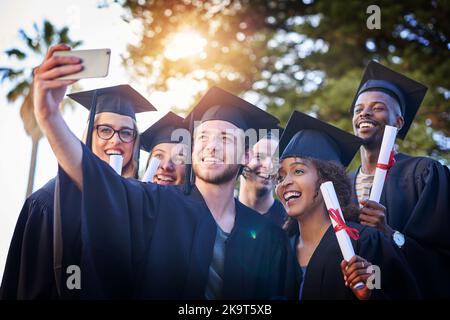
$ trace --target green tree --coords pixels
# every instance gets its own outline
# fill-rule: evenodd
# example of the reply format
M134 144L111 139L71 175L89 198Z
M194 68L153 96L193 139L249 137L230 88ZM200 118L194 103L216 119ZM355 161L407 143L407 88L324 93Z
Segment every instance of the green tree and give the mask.
M305 15L287 22L286 27L280 32L292 32L302 36L302 43L293 42L285 38L278 45L286 48L281 57L296 56L296 59L278 69L273 66L268 66L271 80L279 72L293 80L290 84L291 88L302 87L297 95L282 95L284 102L277 104L274 98L269 104L269 110L286 120L284 108L296 108L312 113L345 129L351 131L351 124L348 110L353 99L365 66L369 60L374 59L425 84L429 87L428 93L404 142L399 143L400 150L413 155L429 155L449 164L450 135L450 109L448 101L450 97L450 81L448 77L450 70L449 56L450 42L450 27L446 20L450 13L450 1L425 1L403 2L377 1L381 14L381 28L372 30L366 27L366 22L370 15L366 11L373 1L330 2L326 1L312 1L305 9ZM264 95L270 95L269 87L277 85L276 81L260 91ZM294 81L299 78L306 79L309 74L311 78L307 81ZM302 67L292 73L292 65ZM308 85L312 90L304 90Z
M142 27L141 39L137 44L128 46L128 54L124 57L126 66L137 79L145 79L151 90L166 90L173 79L187 78L203 82L203 93L209 86L218 85L232 92L239 93L250 90L255 82L260 79L260 71L264 66L267 55L267 42L277 29L276 21L268 20L269 12L278 13L285 19L296 14L295 7L300 8L297 1L266 2L261 0L243 1L218 1L214 0L204 1L167 1L163 0L147 1L130 0L126 1L114 1L121 3L127 10L126 20L138 20ZM187 30L197 32L206 42L202 52L177 58L166 53L174 36ZM180 38L179 51L187 51L194 45L187 36L185 40Z
M35 173L38 145L42 135L34 115L33 96L33 67L25 66L25 63L40 63L38 61L42 61L47 51L50 46L59 43L65 43L74 48L80 45L82 41L73 41L69 36L69 27L56 28L51 22L44 20L41 29L35 22L33 25L33 33L31 36L23 29L19 30L20 39L23 40L23 46L16 48L7 49L5 53L11 60L13 66L0 67L0 84L7 80L11 86L7 94L7 99L11 104L21 100L20 113L23 122L25 131L32 141L32 149L29 172L26 195L27 197L32 193ZM64 107L67 102L63 102L61 107Z
M399 145L401 150L414 155L429 155L448 163L450 109L448 102L450 95L449 70L449 25L446 18L450 15L449 1L432 1L396 2L381 0L376 3L381 8L381 29L370 30L366 24L369 15L366 11L372 1L309 1L287 0L283 1L233 0L226 1L204 0L165 1L159 0L148 1L128 0L119 2L128 10L127 19L136 19L141 23L142 31L139 43L129 46L129 55L125 56L125 63L137 78L145 78L150 89L166 89L172 78L195 77L206 82L205 89L212 85L218 85L237 94L252 91L259 93L259 105L265 106L285 124L293 109L304 111L351 131L351 118L348 111L366 64L373 58L386 65L428 85L429 91L406 140ZM171 37L185 28L190 28L203 34L208 42L202 55L172 60L164 54Z

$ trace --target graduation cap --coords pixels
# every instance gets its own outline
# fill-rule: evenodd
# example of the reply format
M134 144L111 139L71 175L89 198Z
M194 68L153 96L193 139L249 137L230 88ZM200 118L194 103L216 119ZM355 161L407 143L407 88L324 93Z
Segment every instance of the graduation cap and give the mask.
M199 121L204 122L210 120L221 120L229 122L242 129L245 130L252 128L257 130L260 129L267 129L276 128L279 121L277 118L252 104L224 90L217 87L212 87L201 99L200 101L186 118L190 121Z
M353 114L354 107L359 95L364 92L369 91L381 91L396 99L400 106L403 118L405 122L404 125L397 135L400 139L404 139L419 108L423 100L427 90L426 86L418 82L380 64L374 61L370 61L367 66L353 102L350 110Z
M161 143L179 143L181 139L177 140L176 141L172 140L172 133L177 129L183 128L187 130L187 124L185 123L183 118L170 111L160 119L147 129L140 135L141 149L145 151L150 152L157 145Z
M92 136L94 119L96 114L103 112L109 112L131 117L132 119L136 120L135 113L138 113L148 111L156 111L156 108L152 104L129 85L119 85L115 86L102 88L74 93L67 95L72 99L78 102L90 111L89 120L89 125L87 135L87 142L86 144L90 149L92 145Z
M255 129L258 134L259 129L276 129L279 122L277 118L252 104L218 87L211 87L188 115L185 120L189 125L189 129L192 135L193 129L194 121L200 121L201 123L212 120L220 120L228 122L245 131L249 129ZM185 193L189 193L193 179L192 166L190 163L186 168L186 184Z
M338 162L347 167L365 140L329 124L298 111L294 111L291 116L285 128L279 144L279 150L282 154L281 159L289 157L309 157L322 160Z

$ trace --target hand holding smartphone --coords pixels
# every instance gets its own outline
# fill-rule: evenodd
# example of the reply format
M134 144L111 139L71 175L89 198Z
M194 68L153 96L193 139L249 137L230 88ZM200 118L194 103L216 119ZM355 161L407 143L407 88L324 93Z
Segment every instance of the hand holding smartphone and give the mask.
M89 78L106 77L108 73L111 50L106 48L106 49L75 50L65 51L56 51L53 56L65 56L76 57L82 60L83 69L79 72L58 78L60 80L77 80L85 78Z

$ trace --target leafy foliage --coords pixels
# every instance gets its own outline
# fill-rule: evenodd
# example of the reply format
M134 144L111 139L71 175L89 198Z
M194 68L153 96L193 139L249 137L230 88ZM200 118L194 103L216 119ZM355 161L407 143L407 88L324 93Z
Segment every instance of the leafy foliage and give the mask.
M366 24L369 15L366 10L373 1L258 1L232 0L226 1L204 0L165 1L115 0L128 10L125 19L139 21L141 26L141 38L139 43L129 46L129 53L123 60L137 79L144 79L151 90L166 90L174 79L192 79L202 83L202 92L212 85L218 85L235 93L240 94L252 91L258 93L259 100L258 104L265 107L285 123L293 109L304 111L351 131L351 123L348 111L366 64L374 59L427 85L429 90L415 121L405 141L400 143L400 150L410 154L432 156L448 164L450 144L450 109L448 101L450 94L449 34L450 26L447 21L450 14L450 1L422 0L405 2L377 1L381 14L381 29L369 29ZM168 58L167 49L172 38L184 30L195 30L207 41L201 53L176 59ZM187 38L180 50L189 50L192 45Z

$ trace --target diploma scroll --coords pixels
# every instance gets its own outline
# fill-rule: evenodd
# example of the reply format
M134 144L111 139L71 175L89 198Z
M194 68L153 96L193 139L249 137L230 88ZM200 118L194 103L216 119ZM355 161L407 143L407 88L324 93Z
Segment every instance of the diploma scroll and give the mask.
M142 182L152 182L154 176L160 164L161 160L155 157L152 157L144 175L142 179Z
M389 169L393 164L394 160L393 155L393 149L397 133L397 128L392 126L386 126L385 129L382 142L375 173L371 191L370 193L369 200L372 200L376 202L380 202L381 195L386 177Z
M334 229L338 242L340 248L344 259L348 262L355 254L350 237L351 236L354 240L358 239L359 235L357 230L350 228L346 225L334 187L332 181L328 181L321 184L320 188ZM355 285L356 290L364 287L364 283L360 282Z
M110 155L110 159L109 163L110 165L118 175L121 175L122 171L123 160L123 156L121 155L116 155L112 154L114 155Z

